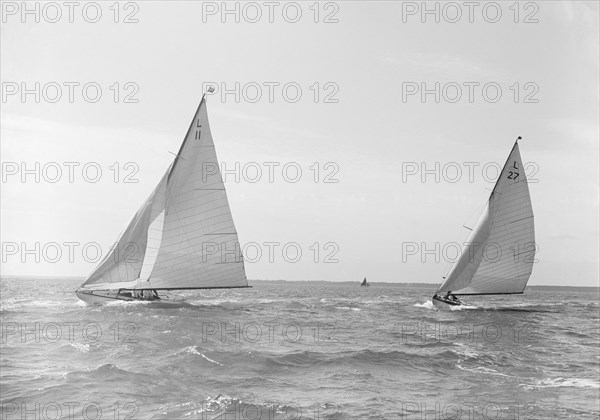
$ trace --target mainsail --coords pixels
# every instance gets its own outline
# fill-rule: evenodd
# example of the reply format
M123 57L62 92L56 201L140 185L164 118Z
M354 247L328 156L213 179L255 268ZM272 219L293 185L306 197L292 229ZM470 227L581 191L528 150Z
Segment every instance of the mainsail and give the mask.
M138 211L115 245L82 286L88 289L183 289L237 287L247 287L247 282L240 245L230 210L208 121L205 96L203 97L177 156L154 191Z
M534 218L527 181L520 154L517 140L510 153L480 218L459 258L436 293L449 292L456 295L483 294L510 294L523 292L533 269L535 250Z

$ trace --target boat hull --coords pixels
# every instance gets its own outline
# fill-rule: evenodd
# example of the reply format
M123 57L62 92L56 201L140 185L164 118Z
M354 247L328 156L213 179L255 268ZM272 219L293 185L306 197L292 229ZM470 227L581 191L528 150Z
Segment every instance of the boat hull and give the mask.
M160 298L152 299L146 299L133 297L130 292L124 292L120 290L99 290L79 289L75 291L76 296L87 304L95 306L103 305L115 301L155 301L160 300Z
M451 309L462 305L462 302L455 300L445 299L447 298L437 296L433 296L432 298L432 302L434 306L438 309L445 310L451 310Z

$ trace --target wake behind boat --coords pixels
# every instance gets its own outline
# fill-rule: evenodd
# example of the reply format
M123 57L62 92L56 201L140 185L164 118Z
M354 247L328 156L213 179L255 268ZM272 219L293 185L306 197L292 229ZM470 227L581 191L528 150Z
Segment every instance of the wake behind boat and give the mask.
M476 295L522 294L531 275L536 250L534 228L534 218L526 176L519 151L518 137L501 172L485 208L460 257L432 298L432 302L437 309L449 309L464 304L455 296Z
M160 301L158 290L175 290L237 288L248 287L239 241L229 206L209 125L206 107L206 99L204 94L179 151L157 186L137 212L114 246L76 292L77 297L89 304L101 304L115 300L128 301Z

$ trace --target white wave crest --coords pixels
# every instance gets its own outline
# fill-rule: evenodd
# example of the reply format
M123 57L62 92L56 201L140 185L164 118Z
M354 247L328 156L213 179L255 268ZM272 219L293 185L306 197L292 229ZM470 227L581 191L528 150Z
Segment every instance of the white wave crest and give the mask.
M224 365L220 363L212 359L211 359L202 353L198 351L196 344L191 346L186 347L181 351L188 353L201 356L202 357L206 360L212 363L216 364L220 366Z

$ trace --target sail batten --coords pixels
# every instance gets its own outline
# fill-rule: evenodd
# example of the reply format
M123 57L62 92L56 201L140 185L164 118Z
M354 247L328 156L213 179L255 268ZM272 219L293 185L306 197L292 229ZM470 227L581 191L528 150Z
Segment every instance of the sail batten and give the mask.
M461 255L440 287L437 292L450 292L455 295L480 294L513 294L522 293L530 277L533 267L535 251L534 217L526 178L517 142L516 141L490 195L488 202Z
M248 287L240 246L230 209L208 121L205 97L203 96L179 150L173 162L152 194L144 203L118 240L119 248L132 241L136 244L135 261L126 260L109 253L84 283L85 288L95 289L106 288L128 288L161 290Z

